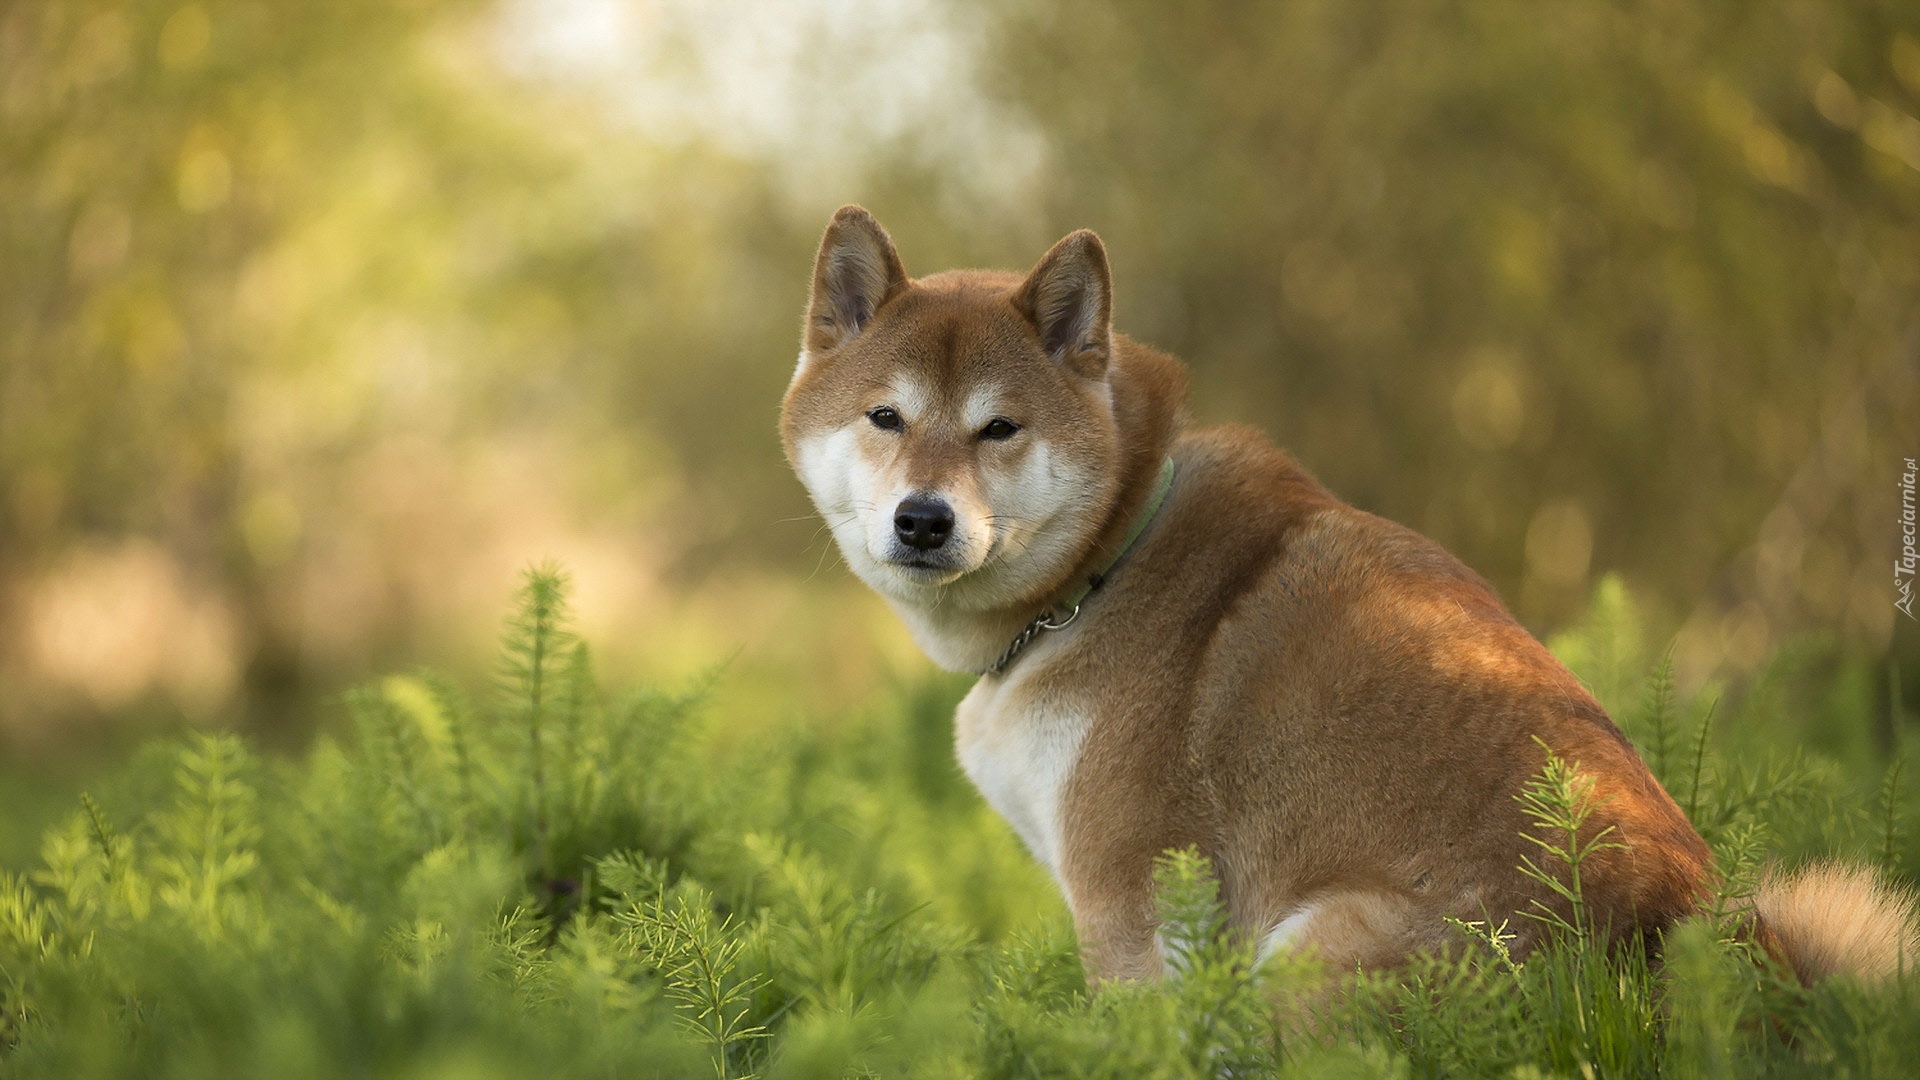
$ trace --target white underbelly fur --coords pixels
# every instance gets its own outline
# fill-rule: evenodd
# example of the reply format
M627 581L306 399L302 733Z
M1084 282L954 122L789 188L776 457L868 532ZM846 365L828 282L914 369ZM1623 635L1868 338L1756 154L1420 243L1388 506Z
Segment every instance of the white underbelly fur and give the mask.
M1264 935L1257 947L1256 963L1262 963L1283 950L1289 950L1295 947L1317 911L1316 905L1307 905L1290 914Z
M1064 790L1078 757L1090 722L1084 713L1021 703L1015 685L988 687L983 679L960 705L956 719L958 753L963 769L988 802L1011 825L1035 857L1060 881L1061 812Z

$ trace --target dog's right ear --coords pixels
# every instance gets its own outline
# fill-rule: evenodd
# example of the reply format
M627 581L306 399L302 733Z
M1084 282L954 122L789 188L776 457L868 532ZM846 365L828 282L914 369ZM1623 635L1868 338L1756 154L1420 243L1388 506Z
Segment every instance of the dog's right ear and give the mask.
M888 234L868 211L854 204L838 209L827 229L816 260L803 346L811 353L825 351L850 341L868 324L881 305L908 284L903 264Z

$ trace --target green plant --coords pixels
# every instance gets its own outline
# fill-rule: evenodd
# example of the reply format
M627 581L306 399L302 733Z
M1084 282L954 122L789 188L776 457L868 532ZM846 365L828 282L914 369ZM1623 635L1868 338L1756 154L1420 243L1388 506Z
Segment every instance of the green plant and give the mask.
M1586 825L1601 804L1594 794L1595 779L1579 772L1576 764L1561 759L1536 739L1546 757L1540 773L1515 796L1537 832L1522 831L1521 837L1539 848L1543 856L1522 855L1520 866L1523 875L1548 889L1567 904L1568 914L1563 915L1556 906L1535 900L1534 909L1520 913L1579 943L1592 938L1595 931L1586 911L1581 869L1597 852L1627 849L1613 838L1614 826L1589 831Z
M1575 764L1551 756L1521 794L1531 851L1522 867L1550 899L1518 926L1458 922L1457 946L1386 972L1327 972L1314 958L1282 955L1256 965L1251 933L1226 925L1212 866L1194 850L1168 852L1155 869L1168 978L1155 984L1087 987L1058 890L979 800L934 778L929 725L960 691L949 679L903 686L894 705L819 725L729 715L722 730L702 710L704 692L604 694L566 625L565 580L537 569L521 591L505 642L512 678L490 699L435 675L390 676L346 696L344 733L287 758L260 755L231 735L164 743L79 797L77 810L44 836L37 866L0 870L0 1074L10 1077L329 1076L992 1077L1899 1076L1920 1051L1920 1008L1907 981L1885 989L1793 986L1749 955L1740 937L1747 892L1781 836L1853 837L1855 856L1914 862L1897 771L1847 773L1838 762L1704 726L1690 753L1662 752L1706 830L1724 880L1700 916L1667 934L1657 965L1638 949L1608 949L1581 895L1591 859L1619 842L1591 824L1594 794ZM1708 708L1675 688L1662 662L1628 725L1652 744ZM1750 692L1737 708L1742 724L1785 723L1788 680ZM1625 642L1640 634L1616 597L1605 633ZM1590 653L1637 666L1645 657L1624 647ZM1611 672L1616 688L1647 672ZM1544 939L1519 953L1515 934Z

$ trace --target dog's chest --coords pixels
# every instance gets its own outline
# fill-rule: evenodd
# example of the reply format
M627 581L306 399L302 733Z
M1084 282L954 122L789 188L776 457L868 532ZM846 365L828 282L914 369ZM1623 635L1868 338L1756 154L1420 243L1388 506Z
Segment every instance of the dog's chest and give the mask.
M1041 700L1023 691L1018 681L981 681L960 705L956 715L956 743L961 766L991 806L1009 822L1035 856L1059 880L1064 793L1084 743L1089 723L1088 711Z

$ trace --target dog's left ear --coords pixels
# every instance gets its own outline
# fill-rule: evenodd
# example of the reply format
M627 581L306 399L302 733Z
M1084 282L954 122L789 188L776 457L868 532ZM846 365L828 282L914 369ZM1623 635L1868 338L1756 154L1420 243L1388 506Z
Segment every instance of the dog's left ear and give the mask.
M1096 378L1104 374L1111 350L1111 276L1103 244L1094 231L1081 229L1060 240L1040 261L1016 293L1015 304L1036 327L1042 347L1050 357L1085 377Z

